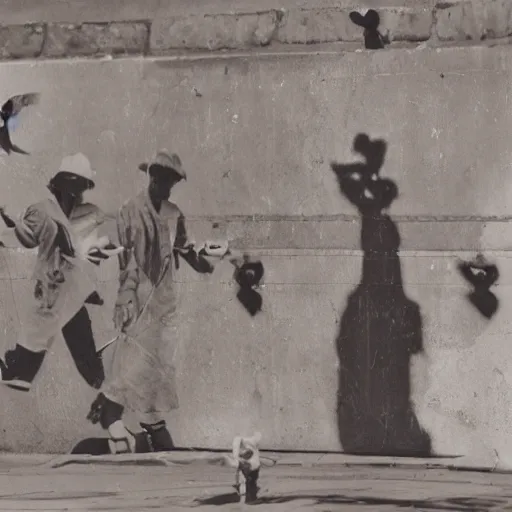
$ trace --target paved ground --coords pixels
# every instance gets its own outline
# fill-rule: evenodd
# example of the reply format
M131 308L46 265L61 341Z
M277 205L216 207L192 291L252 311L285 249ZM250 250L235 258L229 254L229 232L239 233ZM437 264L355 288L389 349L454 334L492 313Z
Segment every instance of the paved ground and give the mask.
M234 471L217 463L215 457L172 465L154 465L155 459L139 457L138 461L125 459L126 464L108 464L108 459L102 458L102 464L70 464L62 466L52 461L41 459L38 465L13 458L0 460L0 511L32 510L61 511L149 511L168 510L179 511L197 507L205 512L216 510L239 510L247 507L233 501ZM335 510L352 511L429 510L478 511L497 510L512 510L512 477L506 474L453 471L443 468L424 469L421 465L395 468L358 465L349 467L338 464L294 465L284 463L262 469L259 509L281 511L308 510L323 512Z

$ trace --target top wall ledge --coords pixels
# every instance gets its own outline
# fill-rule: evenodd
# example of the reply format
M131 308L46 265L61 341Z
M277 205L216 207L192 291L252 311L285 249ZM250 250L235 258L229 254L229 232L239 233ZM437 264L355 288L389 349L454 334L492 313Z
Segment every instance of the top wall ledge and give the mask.
M352 52L365 50L363 28L353 23L349 16L353 9L364 15L369 8L374 8L380 15L379 30L387 44L379 52L405 48L437 48L472 45L484 46L510 43L512 34L512 2L508 0L461 0L435 3L430 0L367 0L356 7L351 7L357 2L339 1L334 5L316 5L314 1L283 0L278 4L271 0L264 1L258 11L248 11L249 3L242 1L235 11L231 0L218 0L210 5L208 12L200 12L196 1L191 1L188 8L172 9L170 4L150 12L147 7L137 9L129 2L117 13L118 19L106 19L108 2L99 3L94 0L87 4L87 19L82 19L70 7L81 2L73 0L59 17L57 8L39 12L36 4L12 15L2 13L6 8L4 4L0 9L2 24L0 28L0 60L122 57L145 56L181 56L240 52L287 53L326 51Z

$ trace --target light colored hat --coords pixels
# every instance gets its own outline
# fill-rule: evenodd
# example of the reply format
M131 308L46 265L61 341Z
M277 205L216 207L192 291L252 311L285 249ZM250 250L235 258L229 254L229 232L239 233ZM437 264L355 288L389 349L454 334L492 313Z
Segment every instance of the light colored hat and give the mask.
M164 149L160 149L154 156L149 163L143 163L139 165L139 169L145 172L147 172L152 165L156 165L175 173L182 179L187 180L186 173L183 169L181 160L176 153L170 153Z
M64 157L61 163L59 168L59 172L64 172L71 173L77 176L84 178L88 183L90 188L94 188L94 172L91 167L89 159L82 153L78 153Z

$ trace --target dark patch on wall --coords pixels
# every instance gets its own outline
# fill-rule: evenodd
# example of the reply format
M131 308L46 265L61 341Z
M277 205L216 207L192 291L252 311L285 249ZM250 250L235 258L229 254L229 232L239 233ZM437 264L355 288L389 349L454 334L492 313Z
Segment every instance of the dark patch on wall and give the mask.
M366 49L383 49L389 42L380 32L378 28L380 24L380 16L378 12L370 8L363 17L359 12L355 11L350 12L349 16L352 22L361 27L364 28L364 43Z
M499 277L499 272L497 266L488 262L482 254L478 254L475 260L470 262L460 261L457 266L460 273L475 289L466 295L470 301L483 316L489 319L493 317L499 306L499 302L496 296L490 291L490 287L495 284Z
M380 177L379 173L384 161L387 144L382 140L370 140L366 134L358 134L354 140L353 150L362 155L366 161L347 164L330 164L336 176L342 193L358 210L361 218L361 247L363 251L363 268L360 284L350 295L341 319L336 348L339 361L338 414L339 439L345 453L405 456L427 456L431 454L430 436L421 428L410 399L411 387L409 369L411 356L422 352L422 320L419 306L406 296L403 288L399 256L400 236L396 225L385 211L398 195L397 186L392 180Z
M451 2L439 2L435 4L435 9L444 10L442 9L447 9L452 7L457 4Z
M235 266L234 279L240 287L237 293L237 298L244 308L252 317L262 310L262 296L258 293L257 288L259 287L264 275L264 268L261 261L250 261L249 255L244 255L244 259L241 265L235 260L231 260Z

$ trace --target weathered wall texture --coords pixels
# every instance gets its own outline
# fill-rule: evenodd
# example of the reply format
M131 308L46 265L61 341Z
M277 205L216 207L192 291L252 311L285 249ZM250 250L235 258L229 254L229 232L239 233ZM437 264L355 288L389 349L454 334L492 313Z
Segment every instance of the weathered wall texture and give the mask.
M429 0L260 0L257 10L250 1L231 0L159 2L155 0L122 2L81 0L66 1L54 0L42 4L33 0L7 0L0 5L0 59L40 58L56 58L68 56L133 55L157 55L189 50L225 50L269 46L283 46L324 43L338 43L346 48L359 47L363 40L363 30L351 22L348 15L354 9L363 13L371 7L380 13L380 30L389 40L392 45L417 44L423 42L431 46L451 44L478 43L483 40L506 41L512 34L512 3L508 0L452 0L444 2Z
M470 48L427 50L399 50L361 53L209 58L184 61L147 59L6 63L0 67L3 97L30 90L42 92L41 104L31 109L12 138L32 156L2 156L0 202L13 213L37 199L63 156L82 150L97 170L97 189L88 197L110 211L146 184L136 166L161 146L179 152L190 179L176 188L175 199L186 214L196 239L209 235L216 220L235 245L261 255L266 267L263 313L251 319L236 302L229 263L221 264L211 277L197 276L182 266L178 275L182 297L176 352L181 408L168 418L178 445L228 447L235 432L263 431L264 448L331 450L341 449L337 417L338 361L335 344L349 298L362 277L361 225L356 209L342 196L330 162L350 163L358 158L350 148L359 131L389 143L381 175L395 181L399 195L390 210L400 234L403 289L410 307L414 300L424 321L414 336L423 338L424 352L412 356L400 336L395 349L384 339L366 351L367 360L351 367L354 382L379 383L380 410L360 425L373 449L389 434L399 452L401 435L394 420L409 385L418 423L429 435L434 453L482 455L497 450L504 460L511 460L512 296L510 173L512 126L508 104L512 80L512 48ZM20 451L67 451L79 439L99 431L86 423L85 416L95 393L82 382L61 339L56 340L30 394L0 389L1 449ZM28 279L33 255L3 249L0 255L1 350L15 342L23 303L32 291ZM501 276L495 293L500 302L493 318L485 319L466 298L469 287L456 270L457 256L470 257L480 250L498 266ZM99 342L112 337L111 310L116 290L116 263L103 266L99 276L108 303L102 308L90 307Z

